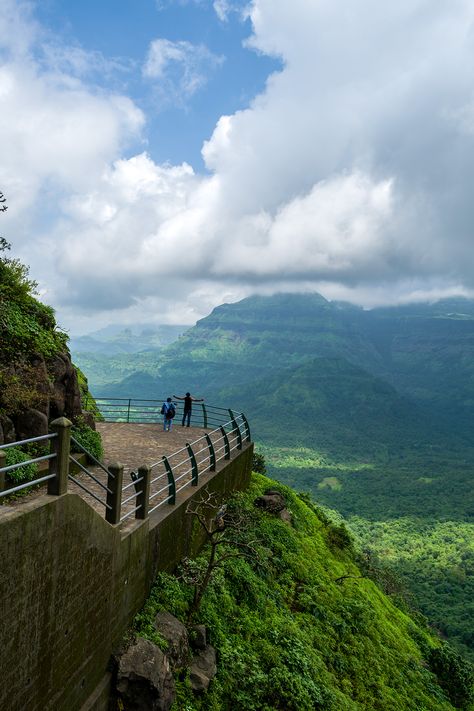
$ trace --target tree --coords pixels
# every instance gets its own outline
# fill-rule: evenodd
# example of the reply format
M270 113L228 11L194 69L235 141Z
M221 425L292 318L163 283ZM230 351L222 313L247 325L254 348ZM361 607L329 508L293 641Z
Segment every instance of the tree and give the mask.
M209 553L208 557L204 560L193 560L186 558L182 561L180 577L188 584L194 587L193 600L188 613L188 624L199 609L204 594L216 570L222 567L227 560L234 558L258 557L257 540L246 540L246 535L249 531L251 520L251 515L240 510L230 510L226 504L220 505L217 495L205 489L202 494L200 499L191 501L187 506L186 513L196 519L207 540Z
M4 193L0 192L0 212L5 212L8 208L8 206L6 204L6 199L3 194Z

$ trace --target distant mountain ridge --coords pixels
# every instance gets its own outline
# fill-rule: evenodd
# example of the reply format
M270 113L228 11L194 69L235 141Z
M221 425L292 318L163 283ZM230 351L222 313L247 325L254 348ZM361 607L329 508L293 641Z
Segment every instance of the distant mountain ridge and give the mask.
M152 398L188 390L209 402L234 406L248 415L254 440L266 457L270 475L298 490L310 491L318 500L344 514L363 544L390 559L415 593L419 606L462 652L474 658L474 530L472 418L474 414L474 299L450 299L431 304L415 304L367 311L346 303L330 302L316 294L278 294L271 297L251 297L234 304L221 305L167 347L135 354L109 357L75 354L75 359L87 374L95 396Z

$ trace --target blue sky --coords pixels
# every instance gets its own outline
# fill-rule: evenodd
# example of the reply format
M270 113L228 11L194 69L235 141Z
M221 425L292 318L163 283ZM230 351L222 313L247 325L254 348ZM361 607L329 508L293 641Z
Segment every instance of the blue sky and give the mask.
M40 286L41 298L56 309L60 324L76 334L114 323L193 323L217 305L253 294L313 291L366 306L429 300L455 295L474 296L474 7L471 0L402 0L388 5L377 0L248 0L161 0L61 2L57 0L0 0L0 189L8 199L9 211L0 215L1 229Z
M47 0L37 5L36 16L47 28L72 46L77 45L88 51L99 52L105 57L114 58L123 68L111 76L95 79L103 85L125 91L147 114L146 147L155 161L177 164L186 161L199 171L207 170L201 158L202 142L210 136L219 117L247 107L253 98L263 90L268 74L281 68L281 61L245 47L245 41L251 33L251 22L242 16L243 4L230 12L225 20L219 18L210 0L176 2L172 0L161 2L154 0L85 0L81 2L58 0ZM183 73L179 65L169 69L170 81L176 89L176 96L170 96L157 90L149 79L142 76L142 67L147 48L158 37L174 43L187 42L196 46L204 46L217 60L215 66L205 62L197 70L203 71L203 86L191 95L182 95L179 89L179 80Z

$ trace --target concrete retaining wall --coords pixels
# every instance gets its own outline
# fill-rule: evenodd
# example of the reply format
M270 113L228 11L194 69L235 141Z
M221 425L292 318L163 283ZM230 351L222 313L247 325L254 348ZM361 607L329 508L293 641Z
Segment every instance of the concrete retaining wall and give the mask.
M241 453L215 474L207 475L197 488L188 487L179 494L175 506L163 506L143 522L136 522L126 534L109 524L78 496L70 493L57 497L44 495L16 509L0 508L0 661L2 672L0 687L0 710L5 711L75 711L80 709L104 677L110 655L146 599L156 571L173 569L183 556L196 554L203 540L191 534L192 519L185 512L187 502L198 495L203 486L226 497L232 491L247 487L250 476L253 446L248 444Z

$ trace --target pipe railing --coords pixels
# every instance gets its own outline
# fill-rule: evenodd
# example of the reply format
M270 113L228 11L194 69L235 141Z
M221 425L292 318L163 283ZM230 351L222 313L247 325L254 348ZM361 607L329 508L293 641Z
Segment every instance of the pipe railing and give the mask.
M52 432L46 435L0 446L0 498L47 481L49 494L58 495L66 493L68 481L72 481L75 485L103 507L106 521L114 525L121 523L133 515L138 519L143 519L163 505L175 505L177 495L186 488L198 486L201 476L216 469L222 460L229 460L235 450L241 450L244 442L251 442L249 425L245 415L228 409L211 406L206 412L208 431L174 452L147 466L142 466L131 472L132 482L123 485L123 464L111 464L107 468L71 436L71 422L65 418L60 418L51 423ZM5 475L23 466L48 460L50 469L48 475L5 489ZM50 453L7 466L5 449L42 441L50 443ZM71 443L78 449L86 454L90 462L101 471L94 473L71 453ZM84 476L80 479L70 471L72 463ZM209 423L218 419L217 426L209 430Z

